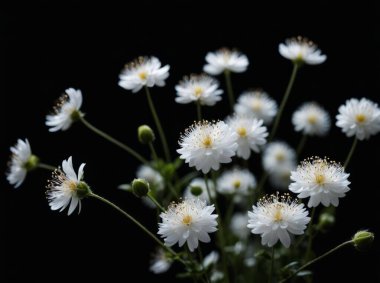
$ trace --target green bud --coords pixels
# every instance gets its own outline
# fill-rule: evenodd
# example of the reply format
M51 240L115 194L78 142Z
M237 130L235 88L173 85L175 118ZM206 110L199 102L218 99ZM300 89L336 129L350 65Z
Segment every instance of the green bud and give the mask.
M355 248L360 251L364 251L368 249L372 244L374 240L374 233L367 231L358 231L353 237L353 243Z
M202 194L203 190L201 187L197 186L192 186L190 190L191 194L195 196L198 196Z
M76 190L77 196L81 199L82 199L88 196L92 193L90 188L85 182L81 181L77 186Z
M149 184L146 180L142 179L134 179L132 183L132 189L134 194L138 197L143 197L147 195L149 191Z
M155 136L153 130L147 125L142 125L138 127L138 137L139 141L143 144L147 144L152 142L155 140Z
M39 160L39 158L35 155L31 155L27 162L24 164L24 168L28 171L30 171L34 169L38 166Z
M319 217L319 221L317 227L317 229L322 230L320 231L324 232L330 229L335 223L335 219L334 215L330 214L331 213L323 212Z

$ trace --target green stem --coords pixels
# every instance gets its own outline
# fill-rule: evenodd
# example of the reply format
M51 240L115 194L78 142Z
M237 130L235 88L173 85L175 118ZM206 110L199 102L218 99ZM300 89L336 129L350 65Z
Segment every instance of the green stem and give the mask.
M202 120L202 118L201 105L199 100L196 101L197 116L197 120L200 121Z
M150 191L147 195L147 196L157 207L158 208L163 212L165 212L165 210L158 202L155 198L154 195L153 197Z
M330 250L322 255L310 261L298 269L292 274L286 278L280 281L280 283L284 283L291 279L292 278L301 271L309 266L322 259L336 251L345 246L353 244L353 241L351 240L349 241L343 242L343 243Z
M95 133L114 144L121 148L127 152L141 162L148 165L148 161L137 152L125 144L117 140L106 133L97 128L87 121L84 117L80 116L80 121L88 128Z
M158 161L158 157L156 152L154 148L154 146L152 142L149 142L148 145L150 149L153 159L153 160L157 162Z
M295 80L296 76L299 66L297 63L294 63L292 73L288 84L284 95L282 100L272 128L269 139L268 140L268 144L273 139L277 131L280 121L283 112L288 99Z
M344 168L346 169L351 159L357 145L358 141L359 140L355 137L350 150L348 155L344 163Z
M198 249L199 263L203 266L203 263L204 259L203 255L200 244L198 248ZM202 281L208 283L210 283L208 276L206 272L204 272L204 267L203 267L202 274L204 278Z
M165 156L167 162L170 162L171 158L169 149L165 135L158 116L148 87L146 86L145 85L145 89L148 102L149 106L151 112L157 128L159 133Z
M269 278L268 282L271 283L273 282L274 265L275 260L274 259L275 249L273 245L272 249L271 258L271 265L270 269Z
M307 140L308 136L306 135L302 135L302 138L301 138L296 150L297 156L299 157L303 150Z
M257 199L259 199L263 194L263 189L267 179L268 179L269 175L265 170L262 175L258 185L256 189Z
M45 169L51 171L53 171L57 169L57 167L47 164L39 162L37 165L38 168Z
M225 70L224 72L226 84L227 92L230 105L232 111L233 111L235 102L233 90L231 76L231 72L229 70Z
M309 225L306 233L308 238L307 250L306 251L305 257L305 261L309 260L312 246L313 234L313 230L312 232L313 226L313 222L315 214L316 208L317 207L313 207L311 214Z

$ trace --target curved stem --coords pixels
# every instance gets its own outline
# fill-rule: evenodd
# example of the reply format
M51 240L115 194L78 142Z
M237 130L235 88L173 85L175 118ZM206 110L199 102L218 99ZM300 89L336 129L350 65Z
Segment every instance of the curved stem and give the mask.
M274 264L275 261L274 260L275 249L273 245L272 249L271 258L271 265L270 270L268 283L272 283L273 281Z
M84 118L85 117L80 116L80 121L89 129L100 136L114 144L121 148L127 152L141 162L148 165L148 161L137 152L125 144L117 140L94 126Z
M165 210L158 202L153 195L149 192L147 195L147 196L157 207L158 208L163 212L165 212Z
M202 120L202 118L201 105L199 100L196 101L197 115L197 120L200 121Z
M351 159L357 145L358 141L359 140L355 137L350 150L348 155L344 163L344 168L346 169Z
M148 145L149 147L154 161L158 161L158 157L156 152L154 148L154 146L152 142L149 142Z
M303 150L307 140L308 136L306 135L302 135L302 138L301 138L296 150L297 156L299 157Z
M45 169L51 171L53 171L57 169L57 167L47 164L39 162L37 165L38 168Z
M232 112L234 107L235 102L233 90L231 76L231 72L229 70L225 70L224 72L226 84L226 86L229 102Z
M288 99L295 80L296 76L299 66L298 64L294 63L292 73L288 84L284 95L282 100L272 128L268 141L268 143L272 140L276 133L278 128L281 117Z

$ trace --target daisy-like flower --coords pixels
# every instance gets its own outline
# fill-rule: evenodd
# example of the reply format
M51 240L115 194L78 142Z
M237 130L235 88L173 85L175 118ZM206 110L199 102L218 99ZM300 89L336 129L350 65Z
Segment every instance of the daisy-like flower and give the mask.
M26 138L25 141L18 139L16 144L10 148L12 155L9 164L9 171L6 173L8 182L16 188L20 186L26 178L27 172L35 168L38 164L38 158L32 154L31 148L29 142Z
M295 201L287 194L281 196L277 193L276 195L267 196L259 200L257 206L253 206L253 212L249 211L248 214L249 219L247 227L250 228L253 234L261 234L262 239L261 244L270 247L274 246L279 240L287 249L291 243L291 235L299 235L303 234L306 227L310 220L308 216L308 212L302 203Z
M165 80L168 79L170 66L168 65L161 67L161 63L158 58L154 57L140 57L126 65L119 77L119 86L125 89L130 90L134 93L138 92L140 90L145 86L152 87L156 85L160 87L165 86Z
M233 193L244 195L248 195L250 190L252 190L256 185L256 180L252 173L245 169L234 168L234 169L226 171L218 178L217 183L217 189L219 193L226 194L235 194Z
M198 246L198 241L207 243L211 240L208 234L217 231L217 223L216 219L218 215L212 213L215 209L214 205L207 206L205 201L203 201L198 198L190 198L176 204L174 203L170 205L167 211L160 214L163 223L159 223L159 229L158 233L163 238L166 245L168 246L172 246L178 242L179 246L182 247L186 241L190 251L194 251Z
M159 248L154 255L152 261L151 259L149 270L155 274L160 274L166 272L170 268L172 264L172 260L169 258L168 257L165 252L162 248Z
M177 96L174 100L178 103L185 104L193 102L198 102L202 105L212 106L222 99L221 96L224 90L218 89L219 85L218 81L213 78L206 75L192 75L189 77L185 77L179 84L175 86L177 92Z
M258 119L262 119L266 125L270 125L277 112L277 105L276 101L269 97L267 93L261 91L255 90L257 91L249 91L242 93L239 97L237 102L234 107L235 112L239 115L243 116L250 115Z
M197 170L201 170L204 174L208 173L211 169L218 170L221 163L228 163L232 161L231 157L234 156L238 146L236 142L238 137L237 134L230 129L227 124L222 121L216 122L201 121L190 126L180 138L179 144L181 148L176 151L180 154L180 158L185 160L185 162L189 164L190 168L195 166Z
M302 132L305 135L313 136L314 135L319 136L323 136L327 134L331 126L330 117L327 111L320 106L314 102L309 103L305 103L294 112L292 118L292 122L294 126L296 131Z
M305 63L311 65L317 65L323 63L327 59L326 55L321 54L321 50L317 48L317 46L311 41L305 38L298 36L298 37L285 40L285 44L281 43L279 46L279 52L283 57L292 61L298 64Z
M296 152L287 144L283 142L273 142L268 144L263 153L263 166L266 171L272 174L284 171L284 168L296 167Z
M78 171L78 176L74 171L72 163L72 157L70 156L67 160L63 160L62 165L62 170L58 169L53 172L52 180L50 180L47 186L48 190L46 193L49 204L52 210L56 210L60 209L60 213L62 211L70 204L68 211L68 215L72 214L72 213L76 208L79 204L79 209L78 214L80 213L81 207L81 199L89 195L91 191L90 190L88 185L82 180L83 176L85 163L81 164Z
M247 56L237 51L232 51L226 48L223 48L215 52L208 52L205 58L207 63L203 68L204 72L205 72L211 75L218 75L224 72L224 71L228 71L238 73L245 72L249 64Z
M210 201L206 186L205 180L202 178L194 178L187 187L184 192L184 197L187 198L195 197L205 201L210 204ZM216 196L214 182L211 181L213 180L208 180L208 185L212 199ZM195 196L192 192L193 188L198 188L202 190L200 195Z
M321 203L326 207L331 204L336 207L339 203L339 198L344 197L346 192L350 190L348 186L350 183L348 180L349 174L345 173L343 168L340 164L330 160L317 157L313 157L305 160L298 166L296 171L291 172L291 177L292 182L289 187L289 190L297 194L299 198L305 198L310 197L308 204L309 207L316 207Z
M339 113L336 117L337 120L336 125L341 128L344 133L349 137L354 136L360 140L369 139L370 136L377 134L380 130L380 110L377 104L365 98L361 98L360 100L353 98L354 99L347 100L345 105L339 106Z
M263 124L263 120L259 120L249 116L245 116L235 115L231 118L228 118L226 121L230 128L238 134L237 144L238 144L237 152L237 156L247 160L251 154L251 150L255 151L256 153L260 152L260 147L266 143L266 138L268 135L267 128Z
M231 232L240 239L246 239L249 234L249 229L247 229L248 215L245 213L236 213L231 217L230 228Z
M46 116L46 120L45 124L49 127L49 132L55 132L60 130L64 131L70 128L71 124L79 119L84 114L80 112L80 108L82 104L82 94L80 90L76 90L71 88L65 90L65 94L60 97L57 104L53 109L54 113Z
M143 179L147 181L149 184L151 189L159 191L163 190L164 186L164 182L163 178L159 172L146 165L141 165L138 169L136 173L137 178Z

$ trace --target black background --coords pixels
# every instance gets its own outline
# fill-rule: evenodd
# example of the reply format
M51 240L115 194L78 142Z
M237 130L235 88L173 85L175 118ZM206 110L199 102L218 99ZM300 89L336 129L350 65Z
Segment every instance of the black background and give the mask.
M179 134L195 117L194 105L176 105L174 86L184 75L201 71L206 53L223 46L236 47L249 56L251 63L248 72L232 76L236 94L251 87L262 87L279 102L291 72L291 64L277 53L278 44L287 37L303 35L315 41L328 56L327 62L319 66L307 66L300 71L277 136L296 146L300 136L294 133L290 122L291 112L304 101L317 100L335 117L339 104L352 97L366 97L379 102L379 64L380 36L378 7L364 1L335 8L324 2L305 4L280 4L270 3L250 6L241 0L205 6L203 2L183 1L168 6L152 1L139 1L139 5L92 4L88 5L67 1L63 4L40 1L32 6L16 5L1 10L1 44L6 49L2 54L2 77L5 86L2 90L1 113L5 131L1 139L1 171L5 172L10 147L19 138L28 138L34 152L42 161L57 165L72 154L76 169L82 161L87 163L85 170L86 180L96 192L112 200L127 210L152 230L156 232L155 214L130 195L116 189L118 184L131 181L137 168L135 160L78 124L66 132L49 133L43 119L62 92L69 87L80 88L84 96L83 110L88 120L148 156L148 150L137 143L136 126L145 123L153 124L144 95L131 93L117 86L118 74L125 63L140 55L155 55L165 64L171 65L168 87L152 89L153 98L169 139L173 154ZM174 281L174 273L154 276L147 271L150 254L155 247L144 234L115 212L94 200L84 200L82 214L68 217L64 213L50 212L44 195L46 180L50 175L43 170L29 174L24 184L16 191L1 178L1 256L3 261L0 282L40 282L105 279L109 282L133 282L136 277L144 281ZM379 136L359 144L348 170L351 174L352 188L337 210L337 224L330 233L315 240L315 249L318 254L351 237L359 229L368 228L376 232L378 221L379 173ZM359 253L350 248L340 251L323 262L314 266L316 282L349 281L374 282L378 280L379 254L376 245L369 253ZM309 140L305 155L324 155L343 162L352 143L334 126L328 138ZM207 118L223 118L228 111L227 98L214 107L204 111Z

